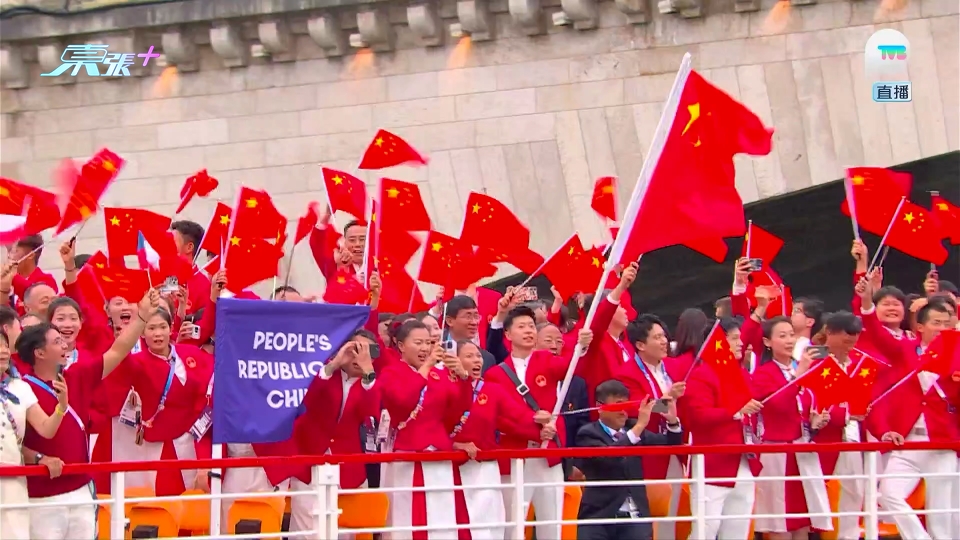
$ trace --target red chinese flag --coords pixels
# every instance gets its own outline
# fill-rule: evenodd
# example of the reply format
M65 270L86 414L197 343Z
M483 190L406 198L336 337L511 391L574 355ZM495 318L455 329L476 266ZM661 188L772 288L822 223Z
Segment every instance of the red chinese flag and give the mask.
M203 169L194 175L187 178L180 192L180 202L174 214L178 214L187 206L194 196L205 197L218 187L219 183L217 179L209 176L207 170Z
M612 221L617 221L617 203L616 199L617 185L617 178L610 176L598 178L595 182L591 202L591 208L602 218Z
M99 276L101 288L107 300L120 296L129 302L135 303L139 302L150 287L150 276L147 270L120 267L113 265L109 265L100 271Z
M698 356L703 363L712 367L721 383L721 398L724 408L733 412L739 411L752 397L745 373L733 352L725 333L719 323L715 323L711 332L701 347Z
M725 261L728 251L728 246L722 237L709 237L707 238L700 238L686 241L683 245L707 257L716 262L721 263Z
M567 300L577 293L586 290L594 290L602 277L604 260L598 249L592 252L585 250L578 235L574 234L544 263L541 273L548 279L563 299Z
M492 267L485 270L489 275L483 277L492 277L496 272L496 267L491 265L498 263L507 263L512 265L522 272L529 275L535 273L541 267L544 262L544 258L537 253L529 249L516 250L509 252L492 247L479 247L475 249L475 256L477 264L487 264Z
M912 175L883 168L875 167L859 167L847 169L846 176L850 184L857 216L858 226L875 234L882 235L890 218L876 222L870 219L876 214L868 214L861 216L862 210L871 205L871 199L878 195L885 199L890 195L896 195L897 200L901 197L909 197L912 189ZM841 206L841 212L847 216L851 216L846 196Z
M368 292L356 278L356 277L339 269L337 272L327 284L323 297L323 299L326 303L337 304L344 304L353 305L366 303L368 296Z
M199 248L220 256L222 248L226 245L233 209L224 203L218 202L210 221L206 229L205 235Z
M851 383L850 378L844 370L837 363L833 357L828 357L815 366L802 376L802 386L811 390L815 396L816 405L819 410L827 409L848 401L851 390Z
M929 345L921 358L921 369L937 374L942 377L960 381L960 346L960 331L953 329L948 329L940 332Z
M473 250L470 245L460 240L435 231L430 231L424 244L424 253L419 272L419 280L425 282L442 286L452 291L466 289L476 281L470 267L474 259Z
M491 196L475 192L471 192L468 196L462 230L460 237L462 241L475 246L490 247L505 251L519 250L527 250L529 246L530 231L514 214L506 205Z
M621 248L615 251L617 262L624 264L634 261L642 254L673 245L685 245L697 239L742 236L746 229L742 202L736 188L733 158L736 154L767 155L771 150L772 134L755 114L694 72L690 72L684 86L661 153L642 198L635 206L636 214L625 216L621 236L624 241Z
M83 166L78 173L74 170L70 170L71 162L61 178L61 193L64 198L61 202L62 217L55 233L58 234L75 224L80 223L95 213L99 206L99 202L108 187L115 179L125 162L121 157L106 149L102 149L87 162Z
M15 232L11 231L9 235L15 240L23 236L36 234L58 225L61 217L56 197L53 193L28 185L5 178L0 178L0 214L20 216L24 217L25 221L20 229Z
M409 249L400 250L390 249L385 249L378 262L379 274L381 279L382 287L378 311L389 313L396 313L424 311L416 307L424 304L423 296L416 282L404 268L415 252L409 253ZM396 233L385 233L383 240L387 240L387 235ZM409 233L399 233L409 236Z
M100 282L94 270L90 265L91 257L84 266L79 269L77 276L76 285L86 305L99 307L106 304L107 300L101 288Z
M414 183L385 178L381 178L380 183L379 212L377 216L381 230L429 231L432 227L430 219L419 190L418 186Z
M322 168L322 172L326 191L331 210L335 212L340 211L348 214L361 221L365 221L366 203L367 199L365 182L358 178L345 172L327 168Z
M278 275L279 263L283 255L281 247L271 243L266 239L255 236L240 237L235 234L229 239L228 256L222 266L227 272L227 289L236 294L260 282Z
M769 267L770 264L776 257L784 245L784 241L778 237L758 226L750 222L744 241L741 252L741 257L756 258L762 259L764 269Z
M849 354L849 358L853 363L854 369L850 374L850 389L848 402L851 416L865 416L872 397L872 390L881 366L873 357L857 349L852 349Z
M747 290L747 294L748 300L753 308L757 307L756 292L757 288L762 287L766 287L772 292L770 304L768 306L764 317L769 318L781 315L790 317L792 313L792 296L789 287L785 285L781 277L771 267L761 271L750 274L750 283Z
M950 239L950 243L954 245L960 245L960 208L954 205L942 197L938 194L931 195L932 210L936 218L939 220L942 232Z
M298 244L304 239L308 237L316 227L319 221L319 205L315 202L311 202L308 206L305 215L298 219L297 226L295 234L294 245Z
M260 238L273 240L281 246L288 220L278 211L269 194L265 192L242 186L238 195L238 205L234 210L232 227L230 231L230 235L241 237L255 236Z
M949 255L943 244L943 235L936 219L925 208L909 201L905 201L894 219L893 225L886 240L885 244L906 254L937 265L942 265L947 259Z
M171 218L147 210L136 208L122 208L104 207L106 246L112 261L128 255L136 255L138 251L138 235L142 234L146 242L158 252L170 242L168 231L171 223Z
M414 165L427 165L427 160L403 139L381 128L376 134L373 140L366 150L357 169L364 170L377 170L405 164Z

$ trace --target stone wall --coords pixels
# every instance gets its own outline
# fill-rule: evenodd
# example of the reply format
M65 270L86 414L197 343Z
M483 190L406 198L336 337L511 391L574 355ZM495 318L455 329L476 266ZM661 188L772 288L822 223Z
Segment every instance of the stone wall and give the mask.
M388 170L386 175L418 182L439 231L458 233L464 201L471 190L485 191L511 206L533 231L533 247L547 256L576 229L592 242L603 239L603 225L588 208L593 178L604 175L619 175L622 206L633 187L681 56L690 51L695 69L740 100L776 129L774 153L761 159L737 158L737 185L745 203L837 179L848 165L887 166L960 149L960 62L957 0L912 0L896 13L879 13L875 1L824 2L791 8L787 21L771 26L768 5L755 13L735 13L731 4L708 3L705 17L693 19L655 13L650 24L630 25L612 2L602 2L598 29L581 31L559 26L540 36L528 37L503 13L496 14L497 39L469 45L416 46L407 26L397 26L397 51L328 59L308 36L296 35L296 62L273 63L254 57L246 67L227 69L207 43L199 46L199 70L160 80L158 68L149 76L54 85L33 75L28 88L2 91L1 175L50 187L52 170L61 158L84 158L105 145L129 160L120 178L106 197L106 205L139 206L166 213L173 212L184 177L204 167L222 183L212 199L193 203L184 214L205 224L216 199L231 203L238 185L268 188L284 213L294 219L310 200L324 200L320 164L351 170L377 127L394 130L431 158L428 168ZM901 30L911 42L910 74L916 96L911 104L873 104L863 74L863 48L869 35L883 26ZM293 284L309 291L323 286L304 245L295 257ZM103 220L95 220L81 231L81 251L102 247ZM44 266L57 268L56 249L46 250ZM374 186L377 174L360 175Z

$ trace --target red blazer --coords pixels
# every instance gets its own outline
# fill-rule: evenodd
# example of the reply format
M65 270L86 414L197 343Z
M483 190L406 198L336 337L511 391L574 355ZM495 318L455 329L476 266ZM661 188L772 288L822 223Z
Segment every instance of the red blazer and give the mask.
M398 430L393 447L395 451L424 451L431 446L438 451L453 450L449 435L459 415L471 405L472 387L469 381L451 381L448 371L434 368L426 379L404 362L387 364L377 382L381 398L382 405L390 414L391 428ZM422 407L415 419L410 419L424 389ZM405 429L399 429L400 424L405 422Z
M731 295L731 310L733 315L743 317L743 323L741 329L741 339L743 343L744 355L748 347L752 349L758 361L764 349L763 338L763 332L761 324L756 322L751 316L752 312L747 294Z
M700 364L691 374L683 400L682 421L690 431L693 439L693 444L700 445L743 444L744 440L742 421L732 418L736 411L730 411L722 405L720 380L712 367L706 364ZM712 478L736 478L741 458L740 454L713 454L705 456L705 475L708 480ZM751 468L756 475L759 471L759 460L751 459ZM711 482L707 483L725 487L734 487L734 482Z
M955 441L960 439L960 422L955 408L960 406L960 383L944 377L939 377L935 384L927 392L923 392L918 373L914 375L874 405L867 418L867 428L875 437L880 438L887 432L894 432L906 437L922 414L926 425L929 440L933 442L946 441ZM898 381L905 377L917 367L919 363L916 359L911 365L893 367L883 371L882 376L890 381Z
M186 314L192 314L202 308L205 308L209 303L211 284L211 280L203 271L195 272L186 285L188 298L187 299Z
M610 302L605 295L600 301L590 327L594 337L589 347L577 365L577 374L584 378L587 386L588 403L593 404L595 400L595 390L598 385L604 382L615 378L623 365L633 358L632 346L621 339L619 345L617 340L608 333L609 326L616 312L617 306ZM591 413L591 420L596 420L598 416L596 411Z
M453 438L454 442L463 443L472 443L481 450L493 450L498 448L497 439L497 431L506 436L527 440L537 440L540 436L540 426L533 421L533 412L525 405L513 400L502 386L481 381L483 385L476 394L467 417L458 433ZM453 429L461 423L462 415Z
M628 388L630 401L641 400L648 396L659 399L663 396L655 381L652 387L635 360L621 364L614 378L620 381ZM670 456L645 456L642 461L644 478L655 479L666 479ZM674 382L682 381L686 371L678 369L677 358L663 358L663 364L669 378ZM661 415L657 413L652 413L647 428L652 432L659 433L663 420ZM637 418L637 410L629 410L628 415L632 418Z
M547 351L539 350L532 353L529 359L523 382L529 387L529 392L541 409L552 412L556 404L558 384L562 382L565 377L570 360L554 355ZM503 396L509 396L518 405L530 410L514 385L504 371L502 364L489 369L485 375L486 384L501 386ZM501 443L502 448L527 449L531 440L524 437L502 434ZM566 446L566 432L563 416L557 419L556 425L561 446ZM501 474L509 474L509 462L501 461ZM553 466L560 463L560 458L548 458L548 465ZM513 357L508 357L502 362L514 368ZM556 441L551 441L547 447L557 448ZM539 436L532 442L539 442Z
M877 317L875 308L868 314L861 314L864 328L862 335L868 335L868 346L874 347L881 357L887 361L893 369L908 366L912 369L918 356L917 350L920 345L920 339L906 334L900 339L893 336L882 324ZM861 344L858 339L858 346ZM870 352L868 348L866 352Z
M323 276L328 281L335 275L338 269L336 260L334 259L333 254L328 248L326 235L327 231L326 227L320 228L315 227L311 232L309 238L309 245L315 261ZM343 271L350 275L355 275L355 270L352 265L348 265Z
M380 413L380 397L378 389L383 381L377 381L370 390L364 389L361 381L355 381L350 388L344 405L343 396L343 381L341 372L337 371L330 379L324 380L319 377L314 378L303 400L304 412L295 422L293 435L299 454L321 456L329 450L331 454L360 454L365 452L360 432L361 426L372 418L378 421ZM366 480L365 466L359 463L341 464L340 485L342 489L356 489ZM310 467L303 467L297 476L303 481L310 482Z
M782 391L765 403L761 415L764 420L764 440L770 442L791 443L802 436L802 423L804 419L809 419L810 410L812 403L812 394L808 391L800 392L800 385L796 384ZM751 383L754 399L761 401L785 386L788 382L777 362L769 361L755 370L751 379ZM802 407L798 409L798 398Z

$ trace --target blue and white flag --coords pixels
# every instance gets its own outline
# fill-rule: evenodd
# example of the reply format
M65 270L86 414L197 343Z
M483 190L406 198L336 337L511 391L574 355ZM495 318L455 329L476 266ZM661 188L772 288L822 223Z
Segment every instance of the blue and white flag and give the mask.
M312 380L355 330L363 326L370 314L369 306L278 302L257 300L221 298L217 303L215 341L215 384L213 400L213 443L264 443L284 441L289 437L302 400Z
M147 269L151 267L158 267L160 258L158 253L146 240L142 233L138 233L137 254L139 265L141 269Z

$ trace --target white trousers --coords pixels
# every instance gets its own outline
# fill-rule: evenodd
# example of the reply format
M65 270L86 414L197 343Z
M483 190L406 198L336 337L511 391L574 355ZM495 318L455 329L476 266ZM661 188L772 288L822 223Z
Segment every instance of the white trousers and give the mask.
M524 487L524 516L513 516L514 489L504 489L504 500L506 517L508 522L513 522L519 520L525 520L529 510L529 504L533 504L537 521L561 521L563 501L563 470L560 464L552 467L548 465L546 460L541 458L523 460L523 466L524 483L556 483L555 487ZM557 524L537 524L536 529L536 535L538 539L559 539L561 535L561 526ZM501 478L506 485L510 483L510 476L505 476Z
M453 468L452 462L422 462L423 486L431 488L448 488L437 491L428 491L424 492L426 505L426 526L439 528L427 532L428 540L457 540L458 536L455 503ZM392 493L390 497L389 519L392 527L413 527L413 493L409 491ZM416 464L411 462L393 462L391 466L390 484L394 487L414 487L414 473ZM413 537L411 531L390 532L390 540L409 540Z
M0 509L0 537L4 540L31 540L30 529L30 508L20 509ZM26 477L6 477L0 478L0 504L11 505L29 503L29 499L26 481Z
M694 523L690 538L703 540L719 538L725 540L748 540L755 497L755 487L754 478L747 462L746 457L742 457L737 473L737 480L733 488L710 485L706 485L702 494L698 490L695 484L691 486L691 508L696 509L701 496L705 506L705 531L698 530L697 523ZM727 519L721 516L744 516L739 518Z
M765 480L766 477L786 477L788 455L763 453L760 457L763 468L757 480L755 514L780 514L778 518L757 518L755 524L755 532L763 532L784 533L788 532L787 520L786 481L780 480ZM823 475L818 454L814 453L797 453L796 457L800 481L803 488L804 498L808 513L830 513L830 506L825 480L815 478ZM831 517L810 517L812 527L827 531L833 530Z
M263 468L258 466L257 468L231 468L224 471L221 487L221 494L243 494L248 497L257 492L274 492L274 487L270 482ZM227 457L255 457L252 446L248 444L227 444ZM221 500L221 531L228 533L234 532L228 530L228 519L230 506L238 498L225 498ZM284 482L280 487L281 491L286 491L288 482Z
M472 525L504 523L506 519L503 490L493 488L469 489L470 486L494 486L502 483L498 463L494 461L479 462L471 460L460 466L461 483L470 523ZM505 529L502 525L488 528L470 528L472 540L504 540L505 534Z
M925 496L927 510L957 510L953 493L956 480L950 477L930 477L926 475L957 473L957 462L956 453L952 451L927 450L923 451L895 451L891 452L884 474L889 475L909 474L914 476L906 478L882 478L880 485L880 505L885 510L898 513L893 516L902 537L912 540L945 540L958 538L954 535L957 525L957 515L953 512L945 514L932 514L926 516L926 531L916 514L906 501L919 483L920 478L924 477L926 491Z
M866 484L864 480L855 480L848 479L839 481L840 490L838 504L838 511L851 513L862 512L864 501ZM863 456L861 452L840 452L834 472L835 476L864 475ZM856 515L838 517L838 540L859 540L861 536L860 517Z
M31 498L30 503L59 503L71 505L60 507L40 507L30 511L30 537L39 540L62 540L95 539L97 534L97 523L96 516L97 508L93 484L91 483L71 492L50 497L38 498ZM74 503L88 503L78 505Z
M120 422L118 417L113 417L113 436L112 453L114 462L149 461L157 461L161 459L163 442L150 442L144 441L141 445L136 445L136 429ZM188 431L173 441L174 448L178 459L187 460L196 460L195 438ZM125 472L125 484L126 488L141 487L156 488L156 471ZM185 489L193 488L197 474L197 470L182 470L181 473Z

